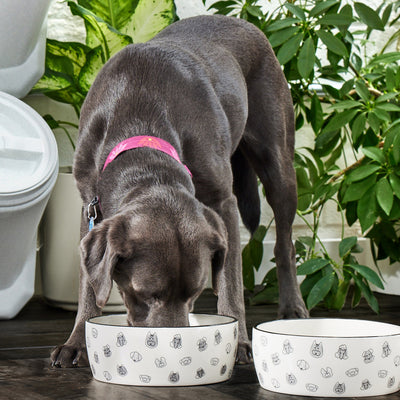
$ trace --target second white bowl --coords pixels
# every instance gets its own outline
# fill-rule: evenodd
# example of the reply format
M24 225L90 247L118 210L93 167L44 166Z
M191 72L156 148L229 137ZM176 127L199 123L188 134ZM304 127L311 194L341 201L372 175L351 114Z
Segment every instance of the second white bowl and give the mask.
M280 320L258 324L253 330L253 346L254 360L258 378L262 387L271 391L288 394L324 397L347 397L376 396L388 394L398 390L400 382L400 326L372 321L341 319L299 319L297 320Z

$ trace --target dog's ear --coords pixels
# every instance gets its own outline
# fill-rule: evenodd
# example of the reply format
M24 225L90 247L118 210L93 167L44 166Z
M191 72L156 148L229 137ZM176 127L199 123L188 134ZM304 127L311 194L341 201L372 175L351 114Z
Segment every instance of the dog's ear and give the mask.
M97 306L101 308L105 306L111 292L113 272L119 257L124 257L132 250L128 248L128 225L123 217L118 215L114 217L103 221L92 229L83 239L80 246L81 252L81 266L84 273L86 272L90 283L95 293Z
M228 239L227 231L225 225L223 221L216 212L209 208L205 207L204 214L208 223L210 227L210 235L209 244L210 248L213 252L212 263L212 284L215 292L218 293L218 283L220 274L224 265L228 248Z

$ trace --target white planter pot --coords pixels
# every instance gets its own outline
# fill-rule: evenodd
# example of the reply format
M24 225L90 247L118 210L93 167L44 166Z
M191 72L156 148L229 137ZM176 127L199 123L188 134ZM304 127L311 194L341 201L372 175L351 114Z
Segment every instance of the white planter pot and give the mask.
M373 290L381 293L395 295L400 295L400 263L396 262L390 265L388 260L385 260L378 262L378 265L383 278L384 289L383 290L374 286L373 285ZM377 273L377 268L373 267Z
M24 97L43 74L44 70L47 24L46 18L51 0L0 0L0 90L19 98Z
M400 263L389 264L388 260L379 261L379 268L383 278L384 289L381 289L371 284L371 290L385 294L400 295ZM273 256L274 241L264 241L264 254L263 263L258 271L255 275L256 283L260 284L268 271L276 265L269 261ZM358 243L363 250L363 252L356 255L357 261L361 264L369 267L379 273L375 266L370 249L370 243L368 239L364 238L358 238ZM329 254L335 258L337 262L341 262L338 256L339 252L338 248L341 239L337 238L330 238L328 239L323 239L323 243ZM304 279L303 275L298 277L299 284ZM243 248L246 243L242 243Z
M41 227L42 241L43 245L40 251L40 259L43 294L50 304L69 310L76 310L78 305L80 256L79 252L81 211L82 203L72 175L68 173L59 173L57 181L44 214ZM115 284L114 285L105 311L125 311L125 306Z

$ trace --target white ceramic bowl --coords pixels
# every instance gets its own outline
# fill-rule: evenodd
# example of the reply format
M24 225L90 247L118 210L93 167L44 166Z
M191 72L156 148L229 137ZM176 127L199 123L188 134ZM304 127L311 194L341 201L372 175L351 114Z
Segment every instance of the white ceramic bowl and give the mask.
M262 323L253 328L253 352L256 371L261 386L269 391L296 395L326 397L355 397L384 395L398 391L400 380L400 326L370 321L339 319L299 319L297 320L280 320Z
M144 386L187 386L209 384L225 381L230 378L235 362L238 340L238 323L236 319L226 316L202 314L189 314L189 327L128 327L126 321L126 315L112 315L93 318L86 322L86 341L89 360L94 378L100 381L120 384Z

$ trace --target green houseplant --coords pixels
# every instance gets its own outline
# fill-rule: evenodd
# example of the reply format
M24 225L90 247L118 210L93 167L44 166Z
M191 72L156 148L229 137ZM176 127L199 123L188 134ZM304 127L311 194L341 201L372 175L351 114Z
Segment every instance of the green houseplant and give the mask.
M297 130L308 122L314 133L314 144L312 148L298 149L295 160L298 185L298 215L309 228L310 235L298 238L296 242L299 275L306 275L300 288L310 310L322 301L329 308L341 310L349 294L350 282L355 283L351 303L355 307L363 296L374 311L378 312L378 304L369 283L382 288L383 284L379 276L370 267L357 264L356 254L360 251L356 236L344 237L345 223L351 225L358 221L365 236L370 239L374 260L389 258L391 262L400 260L400 237L398 229L400 214L400 117L399 96L400 82L399 51L388 52L388 46L400 37L397 30L380 51L367 52L364 47L373 41L373 34L394 26L399 20L400 1L385 1L375 10L364 3L351 1L346 3L340 0L305 0L281 1L279 7L265 13L258 0L228 0L215 2L210 8L221 14L234 15L249 20L265 32L282 66L290 86L294 102ZM342 225L341 241L338 248L339 257L329 254L318 234L322 212L328 202L335 202ZM260 244L267 229L261 227L245 248L243 254L244 280L250 290L254 289L254 271L260 267L262 246ZM277 297L276 273L273 269L265 276L263 290L254 296L253 303L271 301Z
M72 13L82 19L85 25L86 34L85 43L69 42L48 39L46 50L46 67L44 75L34 87L31 93L41 93L58 102L64 103L64 107L72 106L76 118L72 120L68 118L59 119L48 114L43 117L56 134L63 133L68 137L64 144L71 147L71 156L75 148L75 138L78 126L76 121L79 117L82 104L91 85L102 66L117 52L128 44L146 41L176 19L174 0L157 0L153 1L139 0L120 0L111 2L107 0L79 0L66 2ZM81 201L71 173L71 165L60 170L59 176L43 218L41 232L43 245L40 253L43 295L53 304L68 309L76 309L78 298L79 274L79 252ZM113 289L107 308L111 311L120 310L122 302L117 290Z

